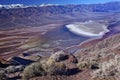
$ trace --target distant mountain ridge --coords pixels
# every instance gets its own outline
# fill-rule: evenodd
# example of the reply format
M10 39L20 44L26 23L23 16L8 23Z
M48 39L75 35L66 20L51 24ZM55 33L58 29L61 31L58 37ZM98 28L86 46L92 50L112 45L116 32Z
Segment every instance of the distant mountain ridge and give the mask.
M35 5L30 5L18 4L10 4L8 5L0 5L0 9L11 9L18 8L22 8L35 7L40 7L51 6L55 6L56 5L57 7L57 4L47 4Z
M57 10L60 14L61 11L66 12L76 12L85 11L100 12L107 12L112 11L117 12L115 11L120 11L119 6L120 8L120 2L108 2L108 3L94 4L75 4L77 5L73 4L64 5L54 4L48 4L34 5L27 5L29 6L21 4L16 4L4 5L0 5L0 9L12 9L19 8L17 9L22 8L39 8L39 6L42 11L41 7L44 8L45 11L48 12L49 12ZM56 12L52 12L54 13ZM58 10L59 9L61 10Z
M110 3L98 4L88 4L72 5L61 5L53 4L55 5L49 4L42 4L37 6L35 5L26 6L22 4L18 4L4 5L0 5L0 26L4 28L7 27L19 27L34 26L38 26L43 25L49 23L64 21L71 22L67 20L71 20L73 21L78 19L81 20L90 20L98 18L100 18L102 21L105 17L110 16L117 18L118 18L120 10L120 2L108 2ZM117 15L112 14L112 16L111 13L116 13L117 11ZM108 15L109 13L110 15Z

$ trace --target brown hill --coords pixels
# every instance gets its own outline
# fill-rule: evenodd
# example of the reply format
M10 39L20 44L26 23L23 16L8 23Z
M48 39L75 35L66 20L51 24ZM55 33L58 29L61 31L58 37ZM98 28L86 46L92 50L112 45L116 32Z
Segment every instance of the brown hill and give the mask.
M119 67L120 66L116 64L119 64L119 60L118 60L120 56L120 34L118 34L113 36L112 36L105 39L97 42L97 43L82 49L78 49L75 53L75 54L79 60L79 64L81 64L81 62L86 62L90 61L91 65L94 60L99 65L98 69L90 71L90 73L93 77L94 75L95 80L96 78L99 79L97 78L103 79L103 78L111 80L115 79L114 80L120 79L119 78L118 76L120 75L119 70L120 72ZM116 72L117 71L119 72Z

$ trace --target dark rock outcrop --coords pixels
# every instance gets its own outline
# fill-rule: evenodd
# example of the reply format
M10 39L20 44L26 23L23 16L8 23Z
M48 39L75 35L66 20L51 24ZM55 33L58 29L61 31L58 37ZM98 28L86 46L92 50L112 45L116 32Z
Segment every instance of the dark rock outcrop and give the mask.
M54 53L50 56L50 59L52 59L57 62L59 62L67 59L68 57L66 52L64 51L58 51Z
M74 63L78 63L78 61L76 57L72 54L69 54L68 57L68 62Z

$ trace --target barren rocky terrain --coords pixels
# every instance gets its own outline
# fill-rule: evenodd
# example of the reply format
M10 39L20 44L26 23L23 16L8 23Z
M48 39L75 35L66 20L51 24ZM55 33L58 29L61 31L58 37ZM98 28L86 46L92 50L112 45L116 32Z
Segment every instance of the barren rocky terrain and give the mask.
M8 9L4 8L0 8L0 80L119 80L120 78L120 22L120 2L109 2L111 3L99 4L93 4L89 5L85 4L75 5L60 5L37 7L15 8ZM102 38L90 37L75 34L69 31L66 27L66 25L77 22L85 22L91 20L95 22L106 25L111 32L104 34ZM96 27L99 25L93 25Z

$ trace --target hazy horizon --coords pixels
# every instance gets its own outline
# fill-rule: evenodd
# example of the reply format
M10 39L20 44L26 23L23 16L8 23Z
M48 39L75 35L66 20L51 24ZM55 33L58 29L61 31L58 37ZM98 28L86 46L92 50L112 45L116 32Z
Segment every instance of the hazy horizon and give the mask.
M75 0L77 1L69 0L53 0L55 1L51 0L35 0L37 1L33 0L0 0L0 4L2 5L13 4L19 4L30 5L34 5L47 4L88 4L101 3L111 2L120 1L120 0L91 0L93 1L89 0Z

